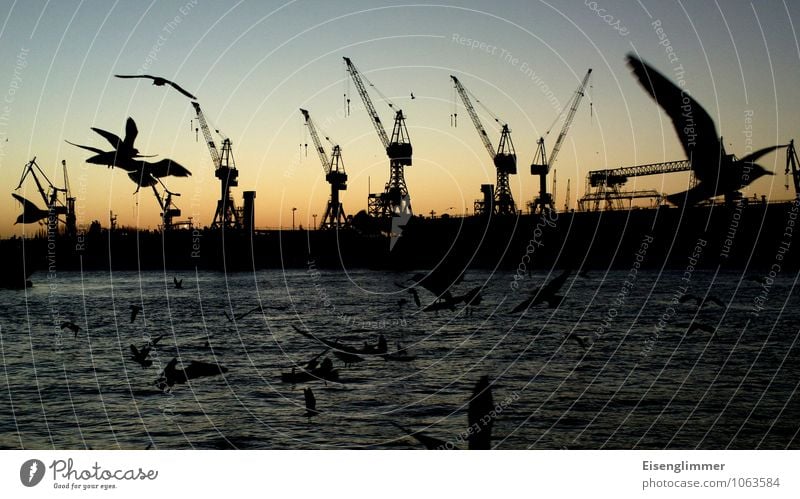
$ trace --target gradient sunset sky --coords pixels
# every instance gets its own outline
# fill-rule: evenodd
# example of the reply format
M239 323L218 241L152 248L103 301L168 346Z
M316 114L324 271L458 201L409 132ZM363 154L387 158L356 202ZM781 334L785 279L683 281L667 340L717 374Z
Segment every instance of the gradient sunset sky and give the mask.
M81 226L97 219L106 227L110 210L118 215L118 224L155 228L159 222L157 203L148 189L134 197L135 186L121 170L83 163L90 153L67 144L65 140L109 150L107 142L89 129L93 126L123 135L126 117L134 117L139 128L139 151L173 159L191 170L192 177L165 179L186 219L208 226L213 215L219 188L202 134L196 141L190 100L167 87L154 87L146 81L115 79L112 74L152 74L174 80L198 98L210 122L232 140L240 177L233 196L239 205L243 190L256 190L256 226L290 228L294 206L298 224L312 225L312 214L322 215L329 190L298 108L307 108L324 133L340 144L350 183L342 199L348 215L366 208L368 190L381 191L388 177L388 161L345 68L341 56L349 56L381 93L369 90L390 134L393 114L381 94L404 109L414 149L414 164L405 171L415 213L464 213L480 195L480 183L495 183L495 170L448 78L453 73L486 107L511 126L520 172L512 178L513 195L520 208L537 195L537 179L528 173L538 139L550 127L588 69L593 68L591 84L555 166L558 175L557 206L563 209L567 180L571 179L571 206L583 194L588 170L686 158L667 117L638 84L625 64L625 54L634 52L673 80L680 64L688 90L715 119L728 151L742 157L750 150L787 142L800 133L800 53L796 32L800 25L800 6L782 1L533 1L406 3L390 1L211 2L206 0L156 1L5 1L0 14L0 185L6 194L0 197L0 238L22 233L23 227L12 225L21 208L11 196L26 162L33 158L60 185L60 160L66 160ZM777 176L760 179L744 192L782 200L794 194L785 189L783 150L760 161ZM668 193L686 189L687 173L630 181L626 189L655 189ZM496 146L500 130L488 113L477 107ZM42 205L31 182L16 192ZM545 141L550 149L560 128L559 122ZM344 94L352 99L350 116L344 113ZM660 40L655 26L662 26L667 40ZM451 126L452 112L458 112L458 127ZM28 233L38 230L35 224L23 228ZM667 46L679 61L668 59ZM752 138L743 132L752 125Z

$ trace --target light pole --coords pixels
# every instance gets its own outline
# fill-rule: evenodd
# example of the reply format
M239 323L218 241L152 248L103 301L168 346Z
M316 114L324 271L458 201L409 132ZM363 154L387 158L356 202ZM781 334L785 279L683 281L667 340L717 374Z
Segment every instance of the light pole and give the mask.
M295 228L295 213L297 209L298 208L294 207L292 209L292 229L294 232Z
M317 214L313 214L312 216L314 220L314 230L318 229L317 228L316 222Z

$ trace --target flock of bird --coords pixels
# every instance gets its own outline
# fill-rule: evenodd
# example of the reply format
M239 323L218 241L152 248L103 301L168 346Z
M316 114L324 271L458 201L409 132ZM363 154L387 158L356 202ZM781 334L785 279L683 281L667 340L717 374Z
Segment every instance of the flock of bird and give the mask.
M282 381L294 385L304 385L305 417L310 419L324 413L317 405L317 399L310 385L316 382L340 382L338 370L331 359L329 353L346 368L376 359L393 362L412 362L418 357L412 354L398 341L394 350L390 351L386 337L379 335L376 343L365 342L358 347L341 342L338 338L322 337L292 324L297 333L322 346L323 350L303 364L293 363L292 371L280 373ZM413 295L419 313L436 312L450 310L467 315L466 310L481 304L483 286L474 287L468 293L458 294L456 287L464 281L465 271L454 264L444 263L428 273L416 273L407 279L407 292ZM158 389L167 392L194 379L222 375L229 371L226 367L217 363L192 360L180 367L178 357L173 357L163 368L153 383ZM476 384L469 402L469 422L482 421L482 430L471 436L468 442L468 449L491 448L491 436L494 419L487 416L494 406L492 402L492 384L487 376L483 376ZM534 307L545 304L554 309L563 306L565 299L561 291L574 271L567 268L554 277L531 289L526 297L508 310L507 314L526 314ZM142 346L130 345L130 359L143 368L150 368L155 364L151 355L165 336L161 335L145 342ZM402 425L390 422L427 449L453 448L452 443ZM708 306L725 307L725 303L717 297L709 294L703 296L687 293L676 299L683 306L694 306L697 313ZM574 330L563 337L565 342L573 342L585 352L591 350L598 338L581 334ZM259 306L240 312L223 312L228 321L236 322L254 313L265 311ZM693 320L686 330L686 336L699 330L714 335L717 329ZM131 323L135 323L144 309L140 304L129 305ZM77 336L82 327L71 321L64 321L60 327L71 331ZM183 280L173 276L173 285L176 290L183 290ZM420 296L421 289L430 292L434 297L429 305L422 303L432 299ZM577 279L588 279L588 272L577 272ZM461 304L460 310L456 310L455 304Z

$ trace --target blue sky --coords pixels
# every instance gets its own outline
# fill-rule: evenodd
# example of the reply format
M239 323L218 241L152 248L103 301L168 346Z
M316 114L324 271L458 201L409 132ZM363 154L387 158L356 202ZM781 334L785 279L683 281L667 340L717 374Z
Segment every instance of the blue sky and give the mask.
M388 177L388 161L343 67L342 56L349 56L382 93L404 109L414 148L414 164L405 171L415 212L462 212L480 196L479 185L494 181L494 169L460 102L456 100L448 75L455 74L484 105L510 125L519 158L519 174L511 179L514 196L519 206L536 196L537 180L528 173L538 137L547 131L589 67L593 68L592 82L557 162L559 207L563 204L567 178L571 180L572 202L583 193L586 172L595 169L684 158L669 120L638 85L624 64L625 54L633 51L669 76L675 69L652 23L659 23L684 70L688 89L713 117L730 153L746 154L745 116L752 113L752 148L788 142L800 129L796 103L800 101L800 53L795 32L799 7L779 1L750 2L736 1L463 2L434 4L377 1L216 2L183 0L175 2L31 1L5 2L0 12L0 183L9 194L17 185L23 165L32 157L55 178L62 159L67 161L72 187L80 204L79 223L107 222L109 210L118 214L119 223L155 227L159 210L150 192L132 196L135 186L122 172L84 163L88 154L63 140L105 148L105 141L89 129L92 125L122 135L126 118L132 115L140 130L137 147L144 153L173 158L194 172L192 178L167 180L184 214L205 225L211 221L217 188L206 146L195 138L190 101L174 91L113 77L113 73L148 73L172 79L197 96L209 120L232 140L241 182L234 195L239 202L242 190L257 190L257 226L291 226L291 207L297 207L298 221L308 224L313 214L321 214L329 191L315 153L305 155L302 144L310 142L297 108L306 107L325 132L341 144L350 182L342 200L349 214L365 208L368 187L377 192ZM772 154L761 162L779 175L757 181L747 192L786 198L781 154ZM676 192L686 184L685 174L638 180L626 187ZM20 209L9 195L1 199L0 237L22 232L12 224ZM371 94L386 124L392 124L389 108L375 91ZM488 113L481 116L495 144L499 134ZM350 116L344 114L344 93L352 99ZM450 113L459 112L458 127L451 127ZM550 148L559 128L558 123L547 140ZM26 197L37 199L28 184Z

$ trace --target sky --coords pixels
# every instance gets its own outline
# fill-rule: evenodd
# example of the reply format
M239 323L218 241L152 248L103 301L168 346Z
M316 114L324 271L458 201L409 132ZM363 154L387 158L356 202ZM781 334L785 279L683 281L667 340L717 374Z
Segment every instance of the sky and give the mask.
M381 192L389 174L388 160L341 59L348 56L374 86L368 90L384 123L391 128L393 114L386 99L405 111L415 162L404 172L415 214L470 213L483 183L495 183L495 169L448 77L453 73L480 103L476 108L496 147L500 129L493 116L509 124L518 157L518 174L511 178L512 195L520 208L537 196L538 180L528 172L540 136L551 149L562 123L557 120L589 68L594 72L557 161L556 205L563 208L569 179L571 209L585 190L589 170L686 159L670 120L636 82L624 60L631 51L674 80L679 70L689 92L715 120L728 152L741 156L754 149L789 142L800 130L800 51L795 30L800 29L800 4L781 1L532 1L407 3L394 1L122 1L0 1L0 185L8 194L0 197L0 237L37 231L37 225L13 225L21 207L9 194L16 192L42 205L34 184L28 180L16 191L24 165L33 158L56 185L62 185L61 160L65 161L81 227L97 219L106 227L112 211L121 225L156 228L159 210L151 190L134 195L135 185L122 170L84 163L91 154L64 141L109 149L104 139L89 129L95 126L123 136L126 118L133 117L140 131L136 146L142 153L172 159L190 169L192 177L164 179L185 219L204 226L212 221L219 187L202 133L198 139L191 100L173 90L143 81L115 79L114 74L150 74L172 79L197 97L210 124L231 140L240 180L232 195L239 205L244 190L256 190L256 227L291 227L294 207L297 225L312 226L313 214L322 215L329 192L320 163L298 108L307 108L323 134L339 144L350 181L341 199L348 215L366 208L368 192ZM777 174L754 182L744 193L787 200L784 153L766 155L759 163ZM671 194L686 189L688 173L632 179L624 189L652 189ZM351 99L349 116L345 108L346 95Z

